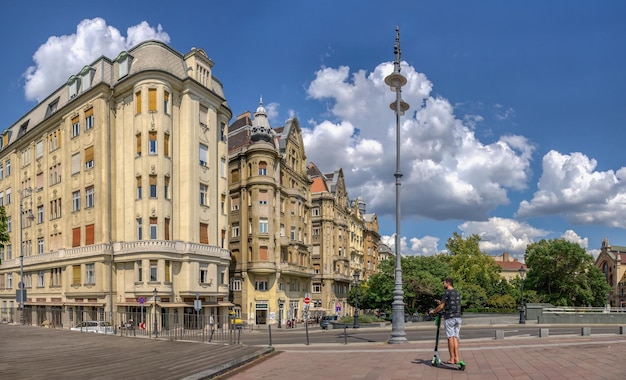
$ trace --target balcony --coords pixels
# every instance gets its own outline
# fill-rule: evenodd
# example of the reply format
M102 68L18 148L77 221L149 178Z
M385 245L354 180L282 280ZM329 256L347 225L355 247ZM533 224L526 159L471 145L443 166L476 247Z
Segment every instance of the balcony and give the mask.
M252 273L259 274L264 274L275 273L277 269L275 264L274 262L262 261L259 261L255 262L248 262L248 267L247 271Z

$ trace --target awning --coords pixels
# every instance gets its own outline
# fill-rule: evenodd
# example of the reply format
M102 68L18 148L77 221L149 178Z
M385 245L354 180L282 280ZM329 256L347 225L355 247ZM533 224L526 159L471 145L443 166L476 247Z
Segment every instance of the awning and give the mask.
M218 306L223 306L232 307L236 306L234 304L230 302L225 301L223 302L218 302Z
M30 302L26 301L28 302L25 302L25 305L36 306L63 306L64 304L65 303L59 302L40 302L36 301Z
M79 306L98 307L103 307L107 305L104 303L84 302L73 302L75 303L70 302L66 302L62 305L75 307Z
M193 304L181 303L157 302L157 305L161 307L167 308L182 307L194 307L194 305ZM153 304L148 304L148 306L152 305Z

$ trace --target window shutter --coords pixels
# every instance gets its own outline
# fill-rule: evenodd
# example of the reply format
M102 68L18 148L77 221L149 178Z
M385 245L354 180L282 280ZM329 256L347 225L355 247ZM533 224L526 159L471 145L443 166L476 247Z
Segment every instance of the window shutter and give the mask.
M149 111L156 111L156 89L149 89Z
M81 240L80 231L80 227L75 227L77 228L73 228L72 233L72 247L76 247L80 246L80 238Z
M80 172L80 153L78 153L73 155L71 160L72 168L72 174L76 174L76 173Z
M95 147L91 146L85 149L85 162L93 161L94 159L94 148Z
M169 146L170 135L166 133L165 135L164 133L164 153L165 157L169 157L170 153L168 152L170 151Z
M72 284L80 284L81 280L81 266L79 265L73 265L72 270L73 270L72 277Z
M142 152L141 135L141 133L140 133L136 135L136 152L137 156L140 156Z
M208 231L208 224L204 223L200 223L200 243L203 244L209 244Z
M85 245L93 245L95 240L94 234L95 230L94 228L94 224L90 224L85 226L85 236L86 242L85 240Z
M135 95L136 110L136 114L140 114L142 111L141 92L142 91L138 91Z
M85 111L85 118L87 118L93 115L93 108L91 108Z
M268 247L266 246L263 246L259 247L259 259L263 261L267 261L268 259Z

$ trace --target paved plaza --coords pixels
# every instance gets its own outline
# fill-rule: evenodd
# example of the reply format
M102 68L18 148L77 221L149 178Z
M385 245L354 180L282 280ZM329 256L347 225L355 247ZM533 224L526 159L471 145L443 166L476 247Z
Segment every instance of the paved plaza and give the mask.
M193 379L214 378L236 380L270 379L275 380L362 379L366 380L445 379L582 379L626 379L626 335L609 334L585 336L515 337L503 339L484 338L461 340L461 357L467 364L466 371L461 371L431 366L434 342L424 341L393 345L377 343L254 346L199 343L102 335L30 326L0 325L0 379L68 379L77 378L100 379ZM440 346L440 357L447 361L448 355L444 340Z

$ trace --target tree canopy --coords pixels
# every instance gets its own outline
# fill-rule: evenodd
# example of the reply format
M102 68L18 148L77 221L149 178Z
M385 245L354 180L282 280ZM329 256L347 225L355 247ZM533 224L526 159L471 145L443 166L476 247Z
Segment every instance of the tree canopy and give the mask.
M526 249L525 256L525 262L529 269L525 283L527 287L542 295L544 301L560 306L602 306L606 301L606 296L611 290L599 268L595 267L593 256L587 253L580 245L561 239L544 240L529 244Z

